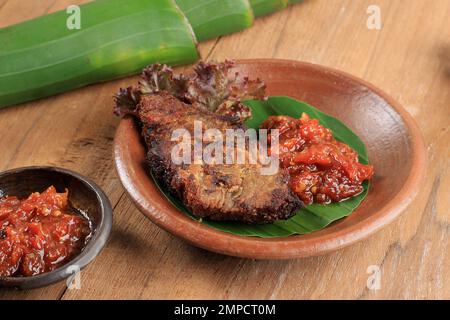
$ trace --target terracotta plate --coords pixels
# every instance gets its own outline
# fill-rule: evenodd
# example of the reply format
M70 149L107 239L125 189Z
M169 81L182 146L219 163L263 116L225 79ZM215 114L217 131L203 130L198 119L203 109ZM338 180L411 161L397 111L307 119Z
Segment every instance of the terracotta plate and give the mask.
M369 83L339 71L315 65L300 62L281 60L243 60L238 62L236 69L252 78L259 77L267 83L268 95L285 95L304 101L341 120L362 138L368 148L370 162L375 166L376 173L368 196L353 214L320 231L311 234L269 239L236 236L213 229L191 219L173 207L159 191L147 173L145 167L145 149L141 139L138 127L132 118L126 118L121 121L116 133L114 146L116 167L120 178L129 195L143 214L160 227L198 247L229 255L251 258L280 259L297 258L323 254L346 246L365 238L394 220L407 206L417 194L425 172L425 151L420 131L410 115L396 102L386 94Z

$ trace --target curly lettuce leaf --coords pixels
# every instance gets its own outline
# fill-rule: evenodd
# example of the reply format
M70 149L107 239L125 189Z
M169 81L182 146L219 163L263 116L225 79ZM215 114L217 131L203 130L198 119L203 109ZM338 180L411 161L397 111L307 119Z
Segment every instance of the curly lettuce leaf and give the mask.
M240 122L251 118L251 109L240 101L249 99L262 100L265 96L265 83L259 79L251 80L247 76L242 76L237 72L232 72L235 63L229 60L222 63L210 63L200 62L194 68L194 73L190 75L175 75L170 67L166 65L154 64L145 68L142 73L141 80L137 86L122 89L115 96L116 104L115 113L120 116L136 113L137 106L142 95L154 94L163 91L168 92L184 102L194 104L212 112L231 117Z

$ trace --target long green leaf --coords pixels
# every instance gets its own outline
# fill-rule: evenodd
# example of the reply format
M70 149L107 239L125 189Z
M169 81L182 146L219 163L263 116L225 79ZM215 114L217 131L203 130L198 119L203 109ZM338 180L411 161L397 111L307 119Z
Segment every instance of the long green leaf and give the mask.
M253 9L253 10L255 17L258 17L267 15L283 9L288 5L288 0L250 0L250 3Z
M298 211L296 215L288 220L280 221L267 225L252 225L236 222L220 222L203 219L201 223L222 231L242 236L250 236L266 238L277 237L284 237L296 234L307 234L324 228L333 222L345 217L352 213L356 209L366 196L369 188L369 184L367 181L363 183L364 191L360 194L345 201L326 205L313 204ZM258 129L261 124L271 115L287 115L292 117L299 118L303 112L307 113L311 118L319 119L320 123L333 131L336 139L344 142L358 152L361 163L368 164L368 157L366 149L362 141L346 126L340 121L303 102L298 101L288 97L283 97L271 97L266 101L258 101L254 100L245 102L252 110L253 118L246 123L247 127ZM176 208L195 219L180 200L174 197L160 187L156 182L161 191Z
M184 15L172 0L99 0L81 6L81 30L69 30L66 26L68 15L64 10L19 24L0 29L0 107L47 96L93 83L139 72L146 65L156 62L172 64L180 64L194 62L198 57L195 40L191 28Z
M248 0L175 0L190 22L198 40L201 41L220 36L225 35L242 30L251 26L253 22L253 13Z

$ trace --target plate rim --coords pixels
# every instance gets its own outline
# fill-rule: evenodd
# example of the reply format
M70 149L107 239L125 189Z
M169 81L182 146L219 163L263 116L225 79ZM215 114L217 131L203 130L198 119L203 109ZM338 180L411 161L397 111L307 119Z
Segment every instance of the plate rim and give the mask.
M219 253L238 257L258 259L284 259L301 258L326 254L345 247L365 239L397 218L416 197L426 173L426 158L425 145L420 129L412 116L395 100L389 95L371 83L343 71L312 63L292 60L278 59L238 59L235 64L262 64L292 65L301 66L349 80L365 87L386 101L389 105L401 118L404 123L411 142L411 149L412 167L411 173L396 196L371 216L345 228L331 233L309 238L304 235L293 235L288 237L264 238L239 236L212 228L190 218L176 209L178 216L159 214L163 209L159 204L151 203L145 197L134 181L132 172L124 165L122 148L119 137L124 130L129 130L130 126L135 126L135 120L129 116L120 120L114 139L114 157L115 165L119 178L127 193L139 210L154 223L165 230L195 246ZM168 200L161 194L162 198L172 206ZM154 185L149 175L147 180Z

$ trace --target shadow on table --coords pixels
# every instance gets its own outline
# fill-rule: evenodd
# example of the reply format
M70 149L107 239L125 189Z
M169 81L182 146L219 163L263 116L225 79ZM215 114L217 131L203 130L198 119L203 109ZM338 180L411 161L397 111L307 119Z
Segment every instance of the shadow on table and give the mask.
M438 54L441 64L443 67L444 73L447 78L450 79L450 43L445 45L439 49L439 54Z

